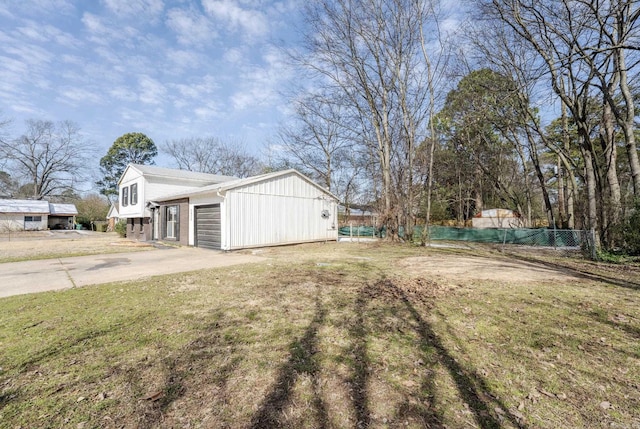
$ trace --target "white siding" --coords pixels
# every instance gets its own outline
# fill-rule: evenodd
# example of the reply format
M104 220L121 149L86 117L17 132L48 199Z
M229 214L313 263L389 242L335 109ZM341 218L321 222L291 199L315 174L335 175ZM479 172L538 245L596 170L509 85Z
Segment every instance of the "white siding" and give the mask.
M48 229L48 216L45 214L37 214L27 213L26 216L41 216L41 221L35 221L25 222L25 214L12 214L0 213L0 233L4 233L13 231L28 230L44 230Z
M227 217L229 221L223 223L223 249L235 249L249 247L327 240L336 240L338 235L337 226L337 202L316 187L296 175L292 174L228 191L223 209L223 217ZM329 218L322 218L322 210L328 210Z
M148 217L152 214L146 206L146 202L162 200L165 196L170 196L189 191L193 191L196 185L202 185L202 181L185 180L178 178L168 178L152 177L146 178L133 168L129 168L126 172L120 183L119 194L119 215L123 218L131 218ZM125 208L122 204L122 188L129 187L134 183L138 183L138 199L137 204L133 205L129 204Z
M125 173L120 182L119 189L119 214L121 218L135 218L146 217L150 215L149 212L145 207L146 204L145 199L145 181L142 175L136 170L132 168L128 168ZM137 204L133 205L129 204L125 207L122 203L122 192L125 187L130 187L133 183L137 183L138 189L138 199ZM130 198L130 192L129 194L129 200Z

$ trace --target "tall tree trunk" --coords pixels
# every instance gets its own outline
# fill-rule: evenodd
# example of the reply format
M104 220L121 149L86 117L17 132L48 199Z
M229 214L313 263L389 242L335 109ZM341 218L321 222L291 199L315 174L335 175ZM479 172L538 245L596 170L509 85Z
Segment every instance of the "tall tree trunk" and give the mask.
M633 96L629 87L624 50L621 48L616 51L618 67L619 79L619 87L624 99L625 107L625 114L623 119L620 123L624 134L626 151L629 159L629 164L631 172L634 189L634 197L640 197L640 162L638 158L638 153L635 140L635 123L635 106Z
M606 164L606 169L607 187L606 200L603 206L604 215L602 220L605 243L608 247L614 246L613 227L618 224L621 214L621 194L620 185L617 172L617 153L615 141L614 117L610 105L605 101L603 105L602 124L600 132L601 143Z
M571 188L566 194L566 199L564 203L566 207L566 213L567 217L566 226L569 229L575 229L575 210L574 201L577 194L576 190L577 186L573 169L566 165L569 162L563 157L563 164L565 164L565 172L570 174L570 182ZM566 104L561 102L561 112L562 132L564 153L570 153L570 139L569 124ZM561 80L561 86L563 92L564 90L564 84Z

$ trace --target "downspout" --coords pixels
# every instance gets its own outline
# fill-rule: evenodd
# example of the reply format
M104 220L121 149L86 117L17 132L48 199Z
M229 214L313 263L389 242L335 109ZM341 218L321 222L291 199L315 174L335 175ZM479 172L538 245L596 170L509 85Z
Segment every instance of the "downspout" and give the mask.
M230 226L227 221L228 215L227 217L225 213L225 227L227 230L224 237L221 236L221 250L230 250L230 243L228 243L230 236L230 232L229 230ZM225 197L221 194L221 190L219 187L216 191L216 195L221 198L224 203ZM221 235L223 230L222 225L222 202L221 207L220 213L221 219L220 218L221 226ZM228 249L224 249L225 244L227 244ZM224 204L225 209L226 211L226 204Z

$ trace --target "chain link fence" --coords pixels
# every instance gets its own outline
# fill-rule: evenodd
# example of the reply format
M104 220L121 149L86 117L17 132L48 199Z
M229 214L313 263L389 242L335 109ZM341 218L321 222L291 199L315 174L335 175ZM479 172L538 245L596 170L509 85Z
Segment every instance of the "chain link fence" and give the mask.
M553 250L558 253L568 256L577 256L581 255L596 260L595 241L594 231L550 229L543 228L539 229L529 229L525 228L513 229L489 228L485 229L475 228L458 228L438 226L430 226L429 231L429 241L460 241L482 243L492 243L500 246L503 252L510 247L531 248ZM348 237L352 240L362 238L385 238L385 228L378 228L367 226L347 226L339 229L340 237ZM413 233L413 240L420 243L422 236L422 226L415 226ZM406 237L401 227L399 234L401 238Z

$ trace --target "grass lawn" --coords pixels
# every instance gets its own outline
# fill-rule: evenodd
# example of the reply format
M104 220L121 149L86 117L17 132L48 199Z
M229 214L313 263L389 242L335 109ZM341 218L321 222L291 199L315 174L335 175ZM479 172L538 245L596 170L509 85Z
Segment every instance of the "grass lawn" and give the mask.
M542 256L516 259L488 251L440 249L374 244L340 244L332 243L265 249L263 263L158 277L144 281L112 284L0 299L0 427L143 428L147 427L258 428L428 427L437 428L640 428L640 268ZM472 273L490 261L497 279Z
M10 233L0 233L0 263L50 259L67 257L140 251L147 251L154 249L149 244L136 242L121 238L115 233L101 233L85 231L22 231Z

